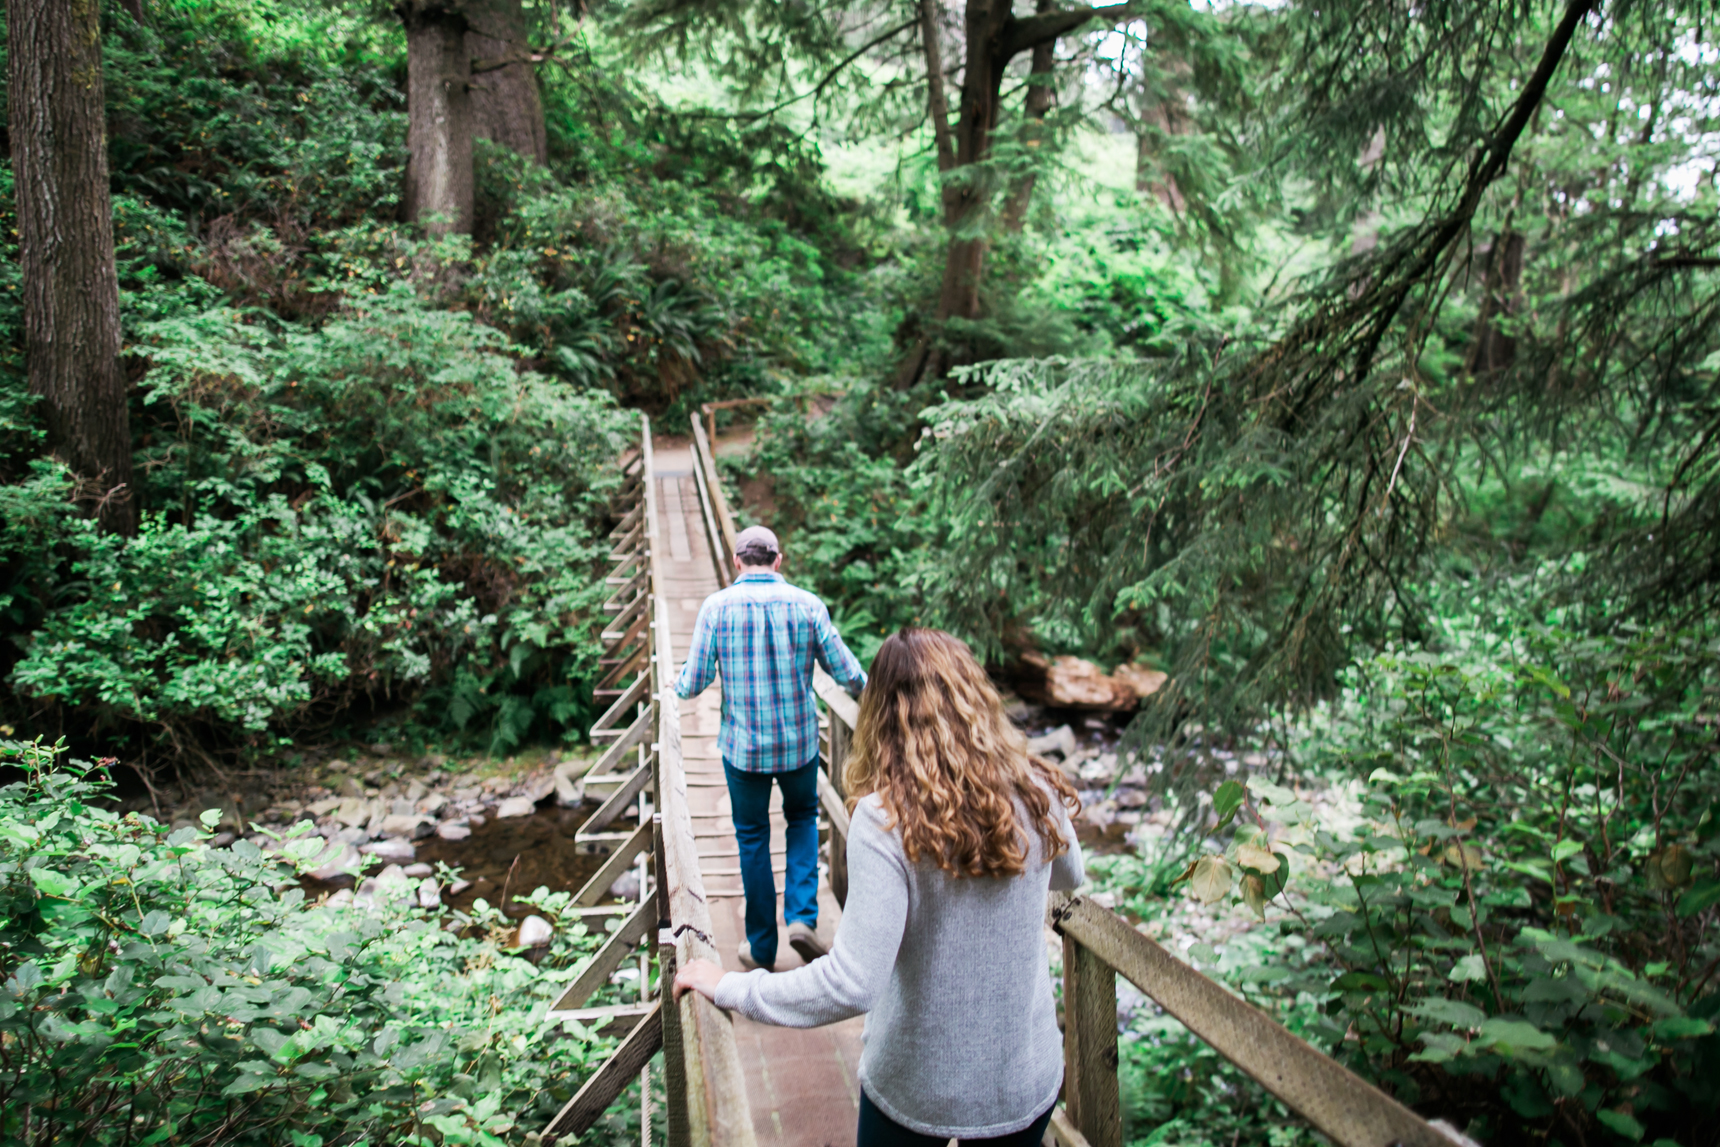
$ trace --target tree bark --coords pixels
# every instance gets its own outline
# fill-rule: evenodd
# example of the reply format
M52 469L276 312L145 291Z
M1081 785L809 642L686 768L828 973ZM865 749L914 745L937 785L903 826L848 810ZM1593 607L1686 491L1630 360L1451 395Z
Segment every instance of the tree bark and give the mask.
M408 47L408 161L405 184L405 206L408 219L423 223L429 234L471 233L474 203L473 134L470 89L470 56L466 48L466 20L454 6L424 0L408 0L397 8L406 28Z
M547 164L547 136L543 106L535 69L529 61L519 60L472 77L470 84L471 118L473 136L499 144L541 166ZM529 47L526 21L520 0L472 0L465 8L468 24L465 39L467 55L472 60L502 59L523 53Z
M1496 237L1488 253L1482 298L1467 366L1470 374L1479 377L1509 369L1515 359L1516 339L1499 328L1500 316L1510 317L1516 313L1525 256L1525 237L1506 226Z
M1165 138L1186 133L1190 122L1185 110L1172 96L1151 104L1145 109L1137 159L1136 190L1150 192L1174 213L1181 214L1185 206L1185 199L1174 175L1165 169L1159 144Z
M10 132L20 247L27 368L31 390L42 397L50 447L74 470L104 529L129 536L135 529L130 430L124 377L120 362L121 336L107 161L99 20L97 0L8 0Z
M1052 40L1035 46L1032 51L1027 91L1024 100L1023 112L1022 143L1027 149L1037 149L1042 142L1042 124L1053 103L1054 95L1051 79L1054 68L1056 41ZM1023 228L1036 182L1036 172L1030 169L1018 176L1005 207L1003 221L1005 231L1018 235ZM1051 11L1051 0L1038 0L1038 11L1042 14Z

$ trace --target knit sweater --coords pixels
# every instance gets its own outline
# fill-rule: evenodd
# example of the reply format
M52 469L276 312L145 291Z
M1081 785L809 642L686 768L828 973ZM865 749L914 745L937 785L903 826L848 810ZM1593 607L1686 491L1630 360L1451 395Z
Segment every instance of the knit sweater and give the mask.
M1074 890L1085 878L1079 846L1065 809L1053 799L1054 814L1070 849L1049 864L1033 831L1025 874L1010 878L954 877L925 860L911 864L904 854L899 827L888 828L880 799L874 793L855 806L847 849L850 892L830 954L786 973L729 973L718 982L715 1003L764 1023L807 1028L867 1014L859 1077L867 1096L890 1119L916 1132L941 1138L985 1139L1021 1130L1053 1104L1061 1084L1063 1064L1043 930L1047 893ZM1018 801L1020 821L1031 825Z

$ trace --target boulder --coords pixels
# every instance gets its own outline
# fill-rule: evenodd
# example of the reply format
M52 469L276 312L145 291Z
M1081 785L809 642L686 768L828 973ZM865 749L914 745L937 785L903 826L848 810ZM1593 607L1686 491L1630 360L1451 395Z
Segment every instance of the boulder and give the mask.
M497 805L495 815L499 818L506 818L532 815L535 811L535 800L528 796L517 796L505 799Z
M1119 666L1111 675L1112 680L1128 688L1137 700L1142 700L1159 691L1169 680L1167 673L1136 664L1128 663Z
M403 863L414 861L416 853L415 847L409 841L398 839L381 839L358 847L360 852L376 856L387 861Z
M530 915L521 922L518 935L518 946L523 947L538 947L548 944L553 937L553 929L547 921L536 915Z
M1135 694L1128 686L1112 679L1091 661L1071 656L1059 656L1049 660L1039 654L1030 652L1022 656L1017 686L1023 695L1042 704L1057 707L1114 711L1132 708L1136 703Z
M471 829L465 825L452 822L445 822L436 826L435 833L439 838L450 841L459 841L467 839L471 834Z

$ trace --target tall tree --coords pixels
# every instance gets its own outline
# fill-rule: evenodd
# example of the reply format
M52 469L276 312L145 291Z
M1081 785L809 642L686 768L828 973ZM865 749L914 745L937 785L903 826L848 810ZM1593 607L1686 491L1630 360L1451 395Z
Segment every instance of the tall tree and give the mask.
M528 38L526 18L521 0L469 0L467 7L466 50L472 61L471 98L471 121L474 135L509 149L541 166L547 163L547 135L542 101Z
M405 206L408 219L425 223L430 234L469 233L472 227L474 200L471 59L466 42L468 24L461 0L404 0L395 8L405 26L408 49L408 162L405 181Z
M130 535L136 524L126 386L120 362L121 336L106 147L99 8L93 0L8 0L10 132L21 258L27 367L32 392L42 396L50 445L76 472L105 529Z

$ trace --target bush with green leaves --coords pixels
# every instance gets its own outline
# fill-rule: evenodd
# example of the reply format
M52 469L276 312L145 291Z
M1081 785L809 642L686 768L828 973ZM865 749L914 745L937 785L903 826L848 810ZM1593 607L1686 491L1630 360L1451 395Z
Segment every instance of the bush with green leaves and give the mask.
M145 816L108 811L102 772L55 767L55 752L39 745L0 742L0 763L25 775L0 789L0 1140L37 1147L53 1144L471 1144L500 1147L538 1131L615 1045L572 1021L546 1026L543 1013L601 939L566 911L570 896L541 889L525 900L557 926L554 940L535 964L505 944L511 925L481 901L469 919L411 906L410 895L365 907L307 904L296 876L322 838L289 839L269 852L243 839L229 849L210 848L206 828L170 830Z
M1292 745L1301 775L1329 778L1340 798L1319 811L1299 786L1259 775L1218 785L1204 822L1211 838L1183 873L1197 899L1252 909L1268 922L1228 949L1219 972L1264 1005L1299 1018L1305 1037L1426 1112L1444 1116L1486 1141L1703 1143L1720 1117L1720 980L1720 724L1720 640L1709 628L1582 632L1579 607L1536 624L1510 613L1463 616L1451 599L1437 647L1389 650L1354 667L1338 700L1298 726ZM1134 912L1162 912L1163 869L1128 857L1097 866ZM1221 1099L1211 1093L1185 1097L1190 1110Z
M341 311L310 327L224 306L144 324L141 339L154 365L142 381L149 421L137 459L151 493L137 538L102 536L87 520L40 511L8 529L5 542L27 569L10 590L10 607L31 633L10 679L30 699L82 710L102 721L152 726L185 752L293 735L356 705L417 702L437 726L486 732L495 749L579 729L592 709L588 685L600 651L591 626L601 598L607 499L634 423L603 392L578 391L517 366L516 351L499 331L429 303L398 281L384 292L344 295ZM11 501L37 487L9 489Z

